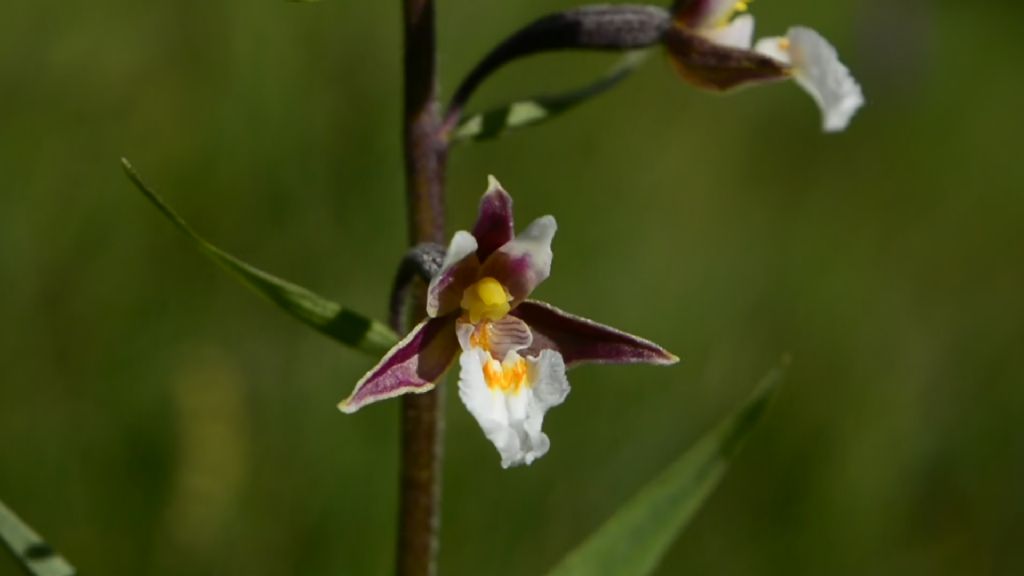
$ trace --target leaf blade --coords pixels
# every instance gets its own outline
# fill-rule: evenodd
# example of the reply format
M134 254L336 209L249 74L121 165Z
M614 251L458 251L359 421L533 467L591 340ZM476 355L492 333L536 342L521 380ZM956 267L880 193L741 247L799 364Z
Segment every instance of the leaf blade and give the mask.
M347 309L305 288L272 275L245 262L212 244L200 235L183 219L155 192L146 185L127 159L121 158L122 166L128 178L143 195L182 233L191 240L200 251L252 289L269 300L290 315L325 335L343 344L371 355L379 356L385 353L398 341L398 337L385 325Z
M486 111L471 115L461 121L452 136L452 142L483 141L498 138L506 132L539 124L561 115L591 99L611 89L625 79L645 61L648 55L648 51L634 51L623 56L614 66L592 83L568 91L511 102Z
M74 567L51 547L29 526L0 500L0 537L15 557L29 573L35 576L74 576L76 572Z
M738 451L749 433L763 414L784 372L785 362L765 376L742 406L705 435L656 478L647 484L582 543L572 550L547 576L577 576L608 575L636 576L653 573L665 553L713 491L724 475L732 458Z

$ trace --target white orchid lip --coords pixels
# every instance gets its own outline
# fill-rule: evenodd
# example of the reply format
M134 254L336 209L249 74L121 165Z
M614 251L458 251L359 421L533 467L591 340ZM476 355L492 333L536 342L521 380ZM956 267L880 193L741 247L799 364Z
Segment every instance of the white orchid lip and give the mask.
M541 429L547 410L563 402L570 391L562 356L555 351L543 349L537 357L522 356L519 352L530 345L533 337L525 323L512 316L497 322L485 321L476 324L460 319L456 329L463 352L460 356L459 397L500 454L502 467L528 465L545 454L550 449L550 440Z
M516 394L520 393L524 387L528 388L532 387L533 382L527 378L528 373L526 360L514 353L501 362L491 357L483 366L483 372L486 383L491 390L499 390L507 394L511 393Z
M817 103L822 115L822 127L825 132L842 132L865 101L862 90L848 69L839 59L836 49L815 30L798 26L790 28L785 37L767 37L753 44L754 17L747 12L749 2L725 0L690 0L678 2L674 17L676 24L665 36L665 44L677 69L684 78L702 87L715 90L727 90L742 86L788 79L792 79Z
M815 30L804 27L793 27L782 38L764 38L757 43L755 50L778 60L789 66L795 80L812 98L822 111L823 129L827 132L844 131L855 113L865 102L862 90L848 69L839 59L836 49Z
M476 324L460 320L456 328L463 351L475 351L479 353L480 367L483 377L488 389L506 394L519 394L525 389L532 388L534 383L529 372L527 359L520 355L519 351L528 346L532 341L532 334L521 320L510 318L511 323L518 324L511 329L515 332L519 332L520 337L508 342L507 334L495 333L509 331L507 327L500 329L496 327L494 322L486 321Z

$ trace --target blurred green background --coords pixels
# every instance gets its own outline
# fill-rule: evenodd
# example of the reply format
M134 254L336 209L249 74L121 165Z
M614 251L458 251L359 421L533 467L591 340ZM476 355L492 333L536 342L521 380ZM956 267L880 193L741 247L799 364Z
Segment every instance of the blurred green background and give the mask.
M738 402L784 352L794 355L793 368L770 413L721 487L666 559L660 574L1020 574L1024 569L1024 433L1024 220L1019 5L1007 3L770 0L753 5L761 34L776 34L795 23L812 25L833 41L863 86L869 103L844 135L822 136L817 109L796 86L780 85L719 98L681 83L660 54L616 90L553 123L452 153L448 209L452 229L469 226L490 172L515 195L520 225L545 212L559 217L554 274L537 294L558 306L652 338L683 357L677 368L587 367L572 372L573 394L545 422L553 450L533 467L506 471L470 416L450 393L441 565L443 574L535 574L552 565L632 493ZM0 22L0 494L86 574L386 574L391 569L396 510L397 402L343 416L334 407L373 361L328 341L272 308L202 257L129 186L117 162L123 154L200 232L246 260L367 313L383 317L389 283L405 240L400 132L399 3L329 0L313 5L229 0L9 3ZM441 73L446 94L485 50L536 15L579 4L568 0L444 1L439 6ZM615 60L605 55L558 54L514 65L485 87L471 108L583 82ZM16 564L0 554L0 574L16 574Z

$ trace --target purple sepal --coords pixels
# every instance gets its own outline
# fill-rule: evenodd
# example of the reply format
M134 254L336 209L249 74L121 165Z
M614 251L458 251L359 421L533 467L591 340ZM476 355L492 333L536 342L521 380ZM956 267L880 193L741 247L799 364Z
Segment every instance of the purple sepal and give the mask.
M675 25L667 33L664 39L664 43L679 74L689 82L706 89L724 91L743 85L783 80L790 77L787 68L772 58L754 51L722 46Z
M534 340L525 353L535 357L542 349L553 349L561 354L567 366L588 363L618 364L639 363L666 365L678 362L678 358L653 342L560 310L546 303L531 300L523 302L510 313L529 325Z
M429 391L450 365L459 349L455 328L455 314L444 317L429 319L419 324L400 342L391 349L356 385L351 395L337 406L344 412L352 413L368 404L412 392L419 393Z
M480 201L478 218L472 232L478 243L476 254L480 262L484 262L491 254L514 238L514 225L512 209L512 198L501 186L499 182L492 176L489 180L489 188Z

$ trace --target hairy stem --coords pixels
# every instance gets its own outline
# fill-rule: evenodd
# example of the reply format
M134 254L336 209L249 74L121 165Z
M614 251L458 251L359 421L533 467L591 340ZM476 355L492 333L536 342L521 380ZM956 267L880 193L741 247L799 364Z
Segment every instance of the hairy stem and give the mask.
M437 98L434 15L434 0L402 0L404 36L404 145L408 215L408 235L410 247L425 242L442 242L444 238L444 178L445 146L439 135L440 119ZM430 392L402 397L399 529L396 573L402 576L431 576L436 574L440 512L440 496L444 419L442 386ZM397 331L404 332L403 319L395 317L392 322ZM423 302L422 294L416 300Z

